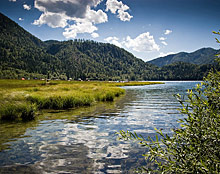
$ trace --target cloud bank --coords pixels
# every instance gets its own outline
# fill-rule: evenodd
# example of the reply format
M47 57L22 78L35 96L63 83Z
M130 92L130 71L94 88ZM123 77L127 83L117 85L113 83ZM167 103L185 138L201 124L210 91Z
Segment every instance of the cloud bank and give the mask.
M99 37L97 33L93 33L98 30L96 25L103 23L108 22L108 18L107 13L105 13L110 10L113 13L117 13L118 18L123 21L129 21L132 17L126 10L130 9L128 6L116 0L106 0L106 12L102 10L96 7L104 0L34 0L34 6L35 8L42 12L41 16L32 23L35 25L39 25L47 24L49 27L56 28L60 27L64 29L63 35L67 38L75 38L78 34L83 33L89 33L94 38Z
M143 33L138 36L137 37L133 39L129 36L127 36L126 40L123 42L126 47L133 50L133 51L140 52L157 51L159 51L160 50L159 45L157 45L155 41L153 36L148 32L144 33Z
M105 39L106 42L111 43L115 45L120 47L124 47L133 51L138 52L144 52L159 51L160 49L159 45L157 44L156 43L153 36L148 32L138 35L136 38L132 38L129 36L125 37L121 43L119 40L119 38L115 37L109 37Z

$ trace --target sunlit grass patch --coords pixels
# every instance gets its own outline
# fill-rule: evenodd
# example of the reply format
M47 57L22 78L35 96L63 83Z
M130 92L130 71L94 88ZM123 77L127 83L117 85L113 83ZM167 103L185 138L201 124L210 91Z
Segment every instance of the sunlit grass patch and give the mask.
M27 81L15 80L0 80L0 119L13 120L18 119L27 120L35 118L35 112L39 109L64 109L75 108L83 106L90 106L98 102L114 101L115 97L118 97L126 92L124 89L117 87L120 86L143 85L156 84L151 82L127 82L123 83L109 82L100 82L96 81L92 82L64 81L51 81L47 84L46 81L34 80Z
M94 86L94 84L73 85L73 84L69 85L66 85L61 84L51 87L43 87L40 89L42 90L29 92L29 96L26 99L32 103L36 103L39 108L42 109L64 109L77 107L82 106L89 106L95 103L95 102L104 101L113 101L115 97L119 96L125 92L124 89L112 87L102 86Z

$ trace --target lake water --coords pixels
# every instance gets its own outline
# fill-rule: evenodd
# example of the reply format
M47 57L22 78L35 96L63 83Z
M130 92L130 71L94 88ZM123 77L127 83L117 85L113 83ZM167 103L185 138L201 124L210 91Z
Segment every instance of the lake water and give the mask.
M126 90L126 95L119 98L113 103L102 103L96 106L83 108L70 111L57 112L44 112L37 120L26 123L0 123L0 173L89 173L132 173L135 168L141 165L146 165L144 158L140 155L147 151L136 143L131 141L126 142L117 140L116 132L122 129L136 132L145 136L155 136L154 128L162 129L166 133L171 133L170 129L179 126L176 121L183 116L176 110L180 106L173 95L178 93L182 94L186 94L187 89L192 89L198 82L165 82L165 85L158 85L131 87L124 87Z

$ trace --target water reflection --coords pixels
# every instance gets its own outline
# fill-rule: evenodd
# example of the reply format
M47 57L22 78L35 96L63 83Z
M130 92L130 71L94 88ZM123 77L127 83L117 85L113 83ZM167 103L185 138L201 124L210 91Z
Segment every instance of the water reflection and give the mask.
M3 137L0 140L2 150L0 153L0 173L11 173L15 170L19 173L33 173L32 171L39 173L129 173L133 173L132 168L145 164L144 159L140 156L146 150L139 147L136 143L117 141L115 131L124 130L136 131L144 136L154 136L154 128L163 129L165 133L170 133L170 129L179 126L176 122L181 116L176 109L180 106L172 94L179 93L185 93L186 89L194 87L196 82L168 82L164 85L159 85L136 87L126 87L126 95L114 103L104 104L103 103L93 107L86 108L65 112L58 113L48 112L44 113L38 120L30 123L11 124L3 123L1 125L0 132ZM7 144L7 149L4 145Z

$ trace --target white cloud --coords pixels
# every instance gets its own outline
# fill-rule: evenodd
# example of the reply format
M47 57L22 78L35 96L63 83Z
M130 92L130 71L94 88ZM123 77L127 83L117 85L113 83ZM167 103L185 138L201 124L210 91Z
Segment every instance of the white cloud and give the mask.
M133 51L140 52L154 51L158 51L160 50L159 45L157 45L155 41L153 36L148 32L144 33L143 33L138 36L137 37L133 39L129 36L127 36L127 37L123 43L126 47L133 50Z
M65 14L67 16L77 18L84 18L87 11L90 7L94 7L98 5L101 1L101 0L62 0L35 0L34 6L38 9L43 12L47 11L53 13Z
M108 21L108 17L106 13L99 9L97 11L90 9L95 7L103 1L104 0L52 0L35 0L34 7L43 12L39 18L32 23L35 25L39 25L46 24L51 27L53 28L62 27L60 28L65 28L65 30L62 34L67 38L74 38L80 33L92 33L99 29L94 25L98 24L103 23Z
M23 18L19 18L19 21L23 21L24 19Z
M34 21L33 24L35 25L39 25L46 24L51 27L54 28L61 27L63 28L68 25L67 24L68 17L63 14L58 14L47 12L46 12L42 14L39 19Z
M65 32L63 32L63 35L67 38L74 38L76 37L78 33L92 33L97 30L99 29L90 22L84 22L82 23L77 23L70 26L68 27L70 28L65 28Z
M87 13L86 13L84 18L74 18L73 20L76 22L92 22L93 24L97 24L104 23L108 21L108 17L106 13L101 10L96 11L89 9L88 9Z
M92 32L91 36L94 38L98 38L99 36L99 34L94 32L93 34Z
M131 17L132 18L134 17L132 16L127 12L125 11L129 10L129 7L126 5L121 2L123 1L113 0L107 0L106 5L106 11L112 11L110 12L114 14L118 14L117 17L122 21L130 21Z
M168 45L167 42L163 41L161 43L166 46Z
M159 40L164 41L168 38L162 37L160 37Z
M174 52L170 52L166 53L160 52L159 57L166 57L164 56L175 54Z
M8 0L11 2L16 2L16 0Z
M31 5L24 4L23 7L25 10L30 10L31 9Z
M172 33L172 30L167 30L169 29L165 30L164 34L167 35L168 35Z
M109 43L113 44L119 47L122 47L122 44L119 42L119 38L115 37L107 37L109 38L105 38L104 40Z

